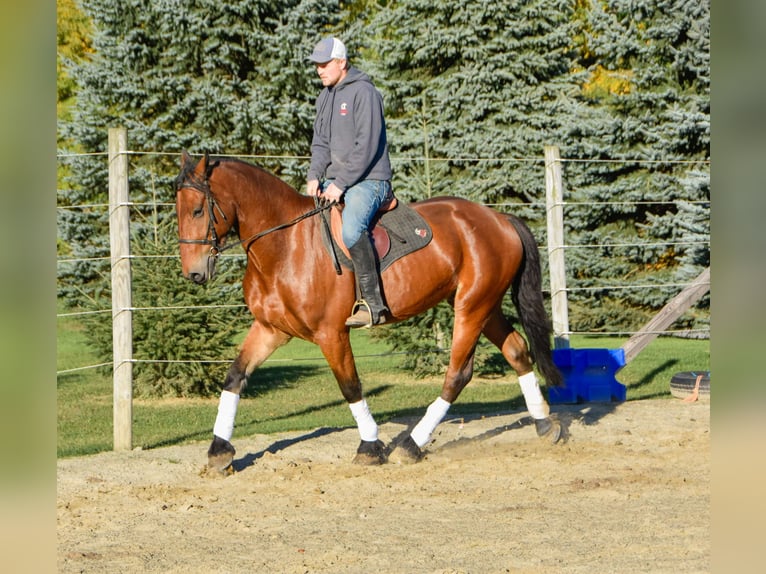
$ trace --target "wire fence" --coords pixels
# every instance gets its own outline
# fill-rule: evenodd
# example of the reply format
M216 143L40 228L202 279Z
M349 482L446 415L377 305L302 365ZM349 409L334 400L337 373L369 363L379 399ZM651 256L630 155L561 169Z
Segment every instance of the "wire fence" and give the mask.
M659 248L710 247L710 234L692 241L662 241L602 242L582 244L564 244L560 247L566 251L601 249ZM600 285L596 286L578 284L577 280L568 280L567 293L596 293L653 289L682 289L690 283L632 283ZM676 199L653 201L634 201L624 200L587 202L563 201L561 205L565 208L589 206L668 206L681 204L709 206L709 200ZM392 162L496 162L544 165L544 157L524 158L483 158L479 157L443 158L402 156L390 158ZM72 257L65 254L57 256L57 275L68 265L81 264L92 266L104 275L104 281L108 284L108 272L111 262L107 242L104 255L84 257ZM528 202L488 203L484 204L500 211L525 207L540 213L540 222L528 222L536 235L544 235L546 201L529 201ZM687 160L649 160L633 159L605 160L562 158L561 164L593 163L645 165L664 164L704 164L709 165L709 161ZM59 189L57 211L79 211L108 215L109 205L105 203L70 204L66 201L72 191ZM182 305L178 306L130 307L131 312L172 312L203 308L245 308L241 305ZM175 203L159 201L129 202L120 205L138 211L172 211ZM256 161L311 161L309 156L267 155L238 155L221 156ZM111 307L95 310L68 310L57 313L57 319L65 320L112 313ZM638 332L630 330L597 331L573 330L564 334L612 337L628 337ZM669 329L655 332L659 335L676 335L709 337L709 327L698 329ZM179 157L179 153L155 151L126 151L126 155L133 157ZM106 163L107 152L57 154L59 162L86 157L103 157ZM111 362L57 370L57 376L111 366ZM130 255L129 259L179 259L179 254L170 252L165 254L147 255ZM548 246L543 242L539 245L542 264L547 266ZM186 362L155 359L133 359L132 362ZM221 255L226 258L245 259L244 252ZM228 363L230 360L197 360L198 363ZM319 355L292 360L324 361ZM270 359L266 362L276 362L280 359ZM408 352L396 353L404 356ZM551 294L549 289L543 290Z

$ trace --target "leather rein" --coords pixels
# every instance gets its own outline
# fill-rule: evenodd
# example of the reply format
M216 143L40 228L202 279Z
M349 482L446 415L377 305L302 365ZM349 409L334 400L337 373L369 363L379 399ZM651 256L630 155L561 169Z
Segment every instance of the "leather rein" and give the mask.
M305 219L309 218L332 207L336 203L315 198L315 209L309 211L288 222L278 225L255 234L247 238L225 245L221 242L215 228L216 220L216 209L225 222L227 220L226 215L216 202L211 190L207 176L204 180L194 177L190 177L176 186L177 192L186 187L196 190L204 194L208 209L208 231L205 239L189 239L179 238L179 243L186 244L197 244L210 245L210 256L217 257L223 252L242 244L246 252L252 243L258 239L273 232L290 227Z

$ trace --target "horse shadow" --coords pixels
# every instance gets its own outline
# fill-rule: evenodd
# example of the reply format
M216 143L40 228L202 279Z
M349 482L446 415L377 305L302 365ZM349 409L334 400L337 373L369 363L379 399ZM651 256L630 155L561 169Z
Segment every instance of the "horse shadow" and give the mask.
M557 442L564 443L568 441L571 436L571 425L576 422L585 426L597 425L603 419L615 412L625 401L594 401L571 404L556 404L551 406L551 418L559 422L561 429L561 436ZM534 419L530 416L524 416L509 424L500 425L476 436L459 438L441 445L438 450L446 449L471 443L476 443L490 439L506 432L518 431L534 424ZM669 359L649 371L636 383L630 386L631 391L637 398L644 399L658 398L667 396L667 392L646 393L645 388L650 385L659 374L673 367L678 361L674 359ZM497 417L510 414L521 414L526 410L521 408L513 411L503 412L493 415L472 413L463 415L457 411L440 424L449 424L464 423L481 418ZM408 437L418 420L413 420L410 425L393 439L392 448Z
M550 417L559 423L561 429L561 433L557 443L566 443L571 437L571 427L573 423L578 422L585 426L597 425L603 419L616 411L623 402L590 402L575 404L560 404L552 407ZM500 424L477 435L469 437L462 437L446 442L434 450L440 451L485 441L491 439L507 432L517 432L529 427L534 427L534 420L531 416L527 415L505 424ZM509 415L521 415L525 410L518 410L491 414L480 414L476 413L462 415L458 412L442 421L441 425L458 424L469 424L473 421L505 417ZM392 450L409 436L418 420L410 420L405 423L407 427L393 438L390 445Z
M575 404L558 404L551 408L551 418L558 422L562 431L558 443L566 443L571 436L570 428L575 421L586 426L597 425L603 419L616 411L623 402L590 402ZM263 450L253 453L248 453L242 457L233 461L231 466L234 471L240 472L252 466L267 453L275 454L300 443L347 430L349 427L323 427L293 438L278 440ZM509 423L501 423L475 436L458 438L445 443L430 452L436 452L486 441L507 432L517 432L530 427L534 427L534 419L527 414ZM441 425L458 424L469 424L473 421L505 417L509 415L521 415L525 410L518 410L499 412L493 414L470 412L462 414L457 410L443 421ZM385 447L388 454L408 437L419 420L417 417L407 416L405 418L393 417L385 417L387 421L406 425Z
M260 459L267 453L273 454L289 448L299 443L311 440L346 430L345 428L328 428L327 427L317 429L311 432L289 439L278 440L266 448L256 453L249 453L242 457L233 461L231 465L234 471L240 472L247 468L254 466L255 462Z

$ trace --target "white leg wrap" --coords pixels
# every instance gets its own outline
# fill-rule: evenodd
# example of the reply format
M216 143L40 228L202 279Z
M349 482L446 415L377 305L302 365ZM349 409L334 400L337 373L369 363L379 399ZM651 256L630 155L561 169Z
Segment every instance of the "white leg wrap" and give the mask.
M349 403L352 414L357 424L361 440L370 442L378 440L378 427L371 414L366 400L364 399L355 403Z
M542 395L534 371L532 371L524 375L519 376L519 382L529 412L534 419L543 419L549 417L549 406Z
M415 443L421 448L429 442L432 433L436 427L443 419L446 415L451 405L452 404L439 397L428 407L426 413L419 423L416 425L411 433L411 436Z
M217 416L213 431L214 435L226 440L230 441L233 433L234 423L240 395L229 391L222 391L219 403Z

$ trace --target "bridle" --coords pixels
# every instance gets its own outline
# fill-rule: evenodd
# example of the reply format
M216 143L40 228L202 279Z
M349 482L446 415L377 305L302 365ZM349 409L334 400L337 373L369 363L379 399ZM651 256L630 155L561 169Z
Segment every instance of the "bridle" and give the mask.
M193 175L188 176L177 183L176 188L177 192L184 188L191 188L204 194L208 209L208 231L205 239L193 239L179 238L179 244L195 244L210 245L210 256L216 258L223 252L239 245L243 245L246 252L254 241L273 232L289 227L303 220L313 216L332 207L336 203L315 198L315 209L309 211L286 223L281 224L235 242L225 245L221 243L215 227L216 221L216 209L224 221L228 221L224 212L216 202L209 184L209 172L207 172L204 181Z
M210 255L216 257L228 247L222 244L216 230L215 224L217 223L215 212L219 212L224 221L227 221L226 215L216 202L212 193L207 177L203 181L194 176L190 176L177 184L176 189L177 192L184 188L190 188L200 192L205 196L208 212L208 229L206 238L202 239L193 239L179 238L179 243L184 244L195 244L210 245Z

